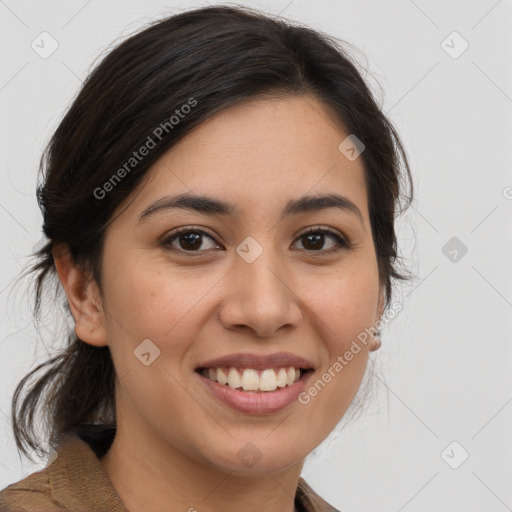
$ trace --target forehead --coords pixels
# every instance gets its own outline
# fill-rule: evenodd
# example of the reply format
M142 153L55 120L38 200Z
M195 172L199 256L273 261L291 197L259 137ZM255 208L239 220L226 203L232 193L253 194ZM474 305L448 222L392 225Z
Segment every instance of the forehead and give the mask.
M336 122L332 114L322 103L312 96L302 96L248 101L222 111L204 122L161 157L150 169L143 190L138 191L132 214L137 214L146 205L164 195L193 192L224 198L244 210L258 211L263 214L262 208L281 210L284 202L308 194L335 192L344 195L357 204L363 215L367 216L366 189L362 158L351 161L337 148L349 134Z

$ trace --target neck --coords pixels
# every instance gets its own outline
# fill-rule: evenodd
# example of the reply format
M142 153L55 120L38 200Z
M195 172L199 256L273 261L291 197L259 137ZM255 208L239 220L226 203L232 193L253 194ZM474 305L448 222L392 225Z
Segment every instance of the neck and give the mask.
M102 466L127 509L131 511L159 512L181 510L192 512L212 512L220 510L227 512L243 511L248 512L292 512L296 511L294 500L302 465L302 461L275 474L267 471L248 474L240 474L222 469L206 461L200 461L201 453L196 458L185 452L194 448L183 446L182 450L161 441L152 432L145 435L133 435L134 429L122 429L119 424L115 439L106 455L100 459Z

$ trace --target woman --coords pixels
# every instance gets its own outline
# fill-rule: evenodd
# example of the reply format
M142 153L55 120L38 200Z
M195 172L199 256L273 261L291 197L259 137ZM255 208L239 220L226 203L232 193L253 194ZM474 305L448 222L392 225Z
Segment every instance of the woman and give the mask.
M363 381L369 353L381 345L376 327L389 309L393 279L407 279L396 267L397 252L394 222L400 198L413 199L402 193L402 178L411 179L406 157L394 128L380 110L353 63L334 39L311 30L243 8L217 6L192 10L157 22L116 47L93 71L54 134L41 163L46 176L38 191L47 242L38 253L36 308L40 305L46 281L57 274L75 323L66 350L25 376L13 396L13 428L18 449L28 456L43 441L51 446L48 467L0 491L0 510L204 511L229 510L304 511L336 510L316 494L300 476L305 457L328 436L347 411ZM46 439L37 438L32 423L42 404ZM30 378L43 369L45 373L28 387Z

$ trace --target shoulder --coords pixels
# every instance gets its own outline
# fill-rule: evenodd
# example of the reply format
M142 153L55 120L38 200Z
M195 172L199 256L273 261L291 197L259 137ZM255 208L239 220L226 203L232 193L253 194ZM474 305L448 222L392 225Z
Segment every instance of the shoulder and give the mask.
M61 511L66 510L53 499L49 479L48 468L33 473L19 481L11 484L0 491L0 511L5 512L28 512L43 511L48 512Z
M92 510L106 512L127 512L125 508L103 469L98 458L104 451L112 437L111 429L103 429L103 438L92 430L84 427L79 433L70 431L62 437L59 445L50 457L45 468L29 475L23 479L8 486L0 491L0 512L55 512L73 510Z

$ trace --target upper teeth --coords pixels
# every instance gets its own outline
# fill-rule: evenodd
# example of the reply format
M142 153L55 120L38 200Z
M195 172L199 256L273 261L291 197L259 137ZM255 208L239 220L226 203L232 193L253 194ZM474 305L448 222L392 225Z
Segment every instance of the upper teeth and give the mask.
M215 381L222 385L228 385L234 389L241 388L247 391L272 391L279 387L281 388L292 384L300 378L300 370L293 367L282 368L278 369L267 369L260 371L248 368L244 369L242 373L235 367L228 368L215 368L203 369L202 374L206 377L210 378L210 380Z

